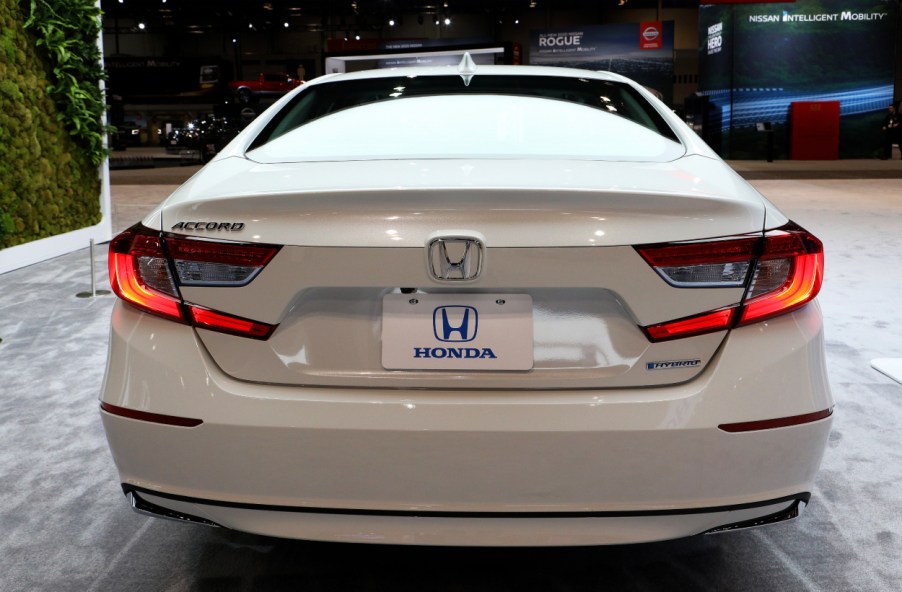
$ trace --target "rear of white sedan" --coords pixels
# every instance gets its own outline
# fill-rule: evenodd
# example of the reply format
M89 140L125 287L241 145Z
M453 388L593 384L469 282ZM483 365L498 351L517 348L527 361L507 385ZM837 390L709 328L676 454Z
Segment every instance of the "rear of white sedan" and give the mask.
M286 96L152 214L110 243L110 274L117 295L101 414L124 490L138 512L268 535L318 540L447 545L582 545L654 541L793 519L808 501L828 435L833 404L826 378L818 293L823 273L822 244L749 187L649 92L617 75L563 69L478 67L465 60L459 69L403 69L323 77Z

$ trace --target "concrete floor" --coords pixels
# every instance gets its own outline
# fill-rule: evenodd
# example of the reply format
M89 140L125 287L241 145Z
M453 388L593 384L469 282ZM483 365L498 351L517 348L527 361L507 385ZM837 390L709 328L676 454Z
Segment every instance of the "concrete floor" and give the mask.
M0 591L215 591L292 590L591 591L616 590L897 592L902 583L902 446L902 386L868 367L872 358L902 356L902 179L860 179L756 180L753 184L799 223L825 241L827 274L819 301L825 313L829 371L837 407L830 441L810 506L798 521L763 529L644 545L571 549L457 549L360 546L280 540L147 518L131 512L123 498L99 420L97 403L106 352L111 295L86 300L74 296L89 287L87 249L0 276ZM127 228L174 188L123 175L113 187L115 229ZM105 253L100 248L94 257L105 285ZM173 173L150 180L180 182Z

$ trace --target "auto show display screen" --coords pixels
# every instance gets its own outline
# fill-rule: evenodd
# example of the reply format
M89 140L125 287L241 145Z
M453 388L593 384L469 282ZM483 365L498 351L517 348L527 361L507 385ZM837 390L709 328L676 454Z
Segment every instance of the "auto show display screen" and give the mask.
M792 3L742 4L709 4L700 6L699 31L699 89L706 105L706 137L714 140L712 147L731 158L757 157L762 139L754 131L758 123L772 123L778 134L785 133L791 103L795 101L841 101L840 157L873 157L879 149L879 126L888 105L893 99L895 36L898 9L895 0L800 0ZM778 146L782 153L787 146Z
M529 59L530 65L568 67L615 72L633 79L657 93L670 106L673 101L673 56L674 24L672 20L662 22L628 23L535 30L531 31Z

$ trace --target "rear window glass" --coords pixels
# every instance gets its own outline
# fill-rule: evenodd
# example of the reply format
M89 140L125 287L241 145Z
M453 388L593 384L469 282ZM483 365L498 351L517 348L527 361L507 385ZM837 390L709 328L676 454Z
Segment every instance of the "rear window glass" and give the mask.
M397 77L343 81L310 86L288 103L252 142L248 156L262 162L382 158L502 157L556 157L625 160L671 160L685 152L660 114L631 86L616 82L565 77L475 75L467 86L460 75L444 76Z

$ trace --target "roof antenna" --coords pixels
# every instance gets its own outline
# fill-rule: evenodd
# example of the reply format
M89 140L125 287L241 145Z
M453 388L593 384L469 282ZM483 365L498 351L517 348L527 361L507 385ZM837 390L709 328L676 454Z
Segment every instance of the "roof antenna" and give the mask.
M469 86L470 82L477 71L477 66L469 52L465 52L458 66L458 71L461 76L465 86Z

